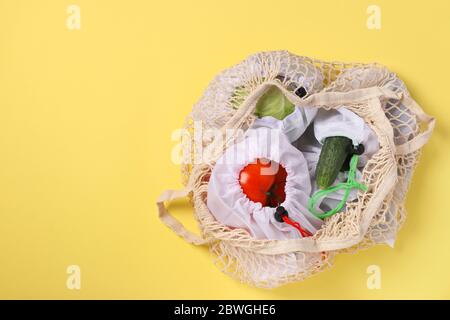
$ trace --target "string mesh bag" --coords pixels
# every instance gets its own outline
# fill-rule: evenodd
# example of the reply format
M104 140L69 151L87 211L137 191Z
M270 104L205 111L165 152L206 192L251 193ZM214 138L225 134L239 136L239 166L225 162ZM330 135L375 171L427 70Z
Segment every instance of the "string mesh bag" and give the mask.
M393 72L378 64L328 62L295 55L285 51L255 53L237 65L222 72L211 82L185 121L185 134L181 142L183 147L182 180L186 188L180 190L166 190L157 201L160 220L189 243L197 245L208 245L215 263L223 272L244 283L257 287L270 288L305 279L331 266L336 255L340 253L354 252L381 243L392 244L406 217L405 198L421 149L431 136L436 120L425 113L411 97L404 84ZM211 173L217 161L229 147L237 143L257 118L254 113L259 97L275 86L297 107L311 107L328 110L344 107L363 119L378 138L379 148L367 161L360 175L360 182L366 186L366 190L358 190L355 199L346 203L345 210L325 219L319 230L310 237L290 239L256 239L246 229L232 228L217 221L207 207L208 185ZM166 203L179 197L189 197L200 229L199 235L188 230L167 211Z

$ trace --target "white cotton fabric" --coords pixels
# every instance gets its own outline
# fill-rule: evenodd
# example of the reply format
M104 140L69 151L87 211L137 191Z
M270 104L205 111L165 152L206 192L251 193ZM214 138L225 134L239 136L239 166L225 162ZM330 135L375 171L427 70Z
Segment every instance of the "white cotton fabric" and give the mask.
M251 201L243 192L239 182L239 173L247 164L252 163L257 159L265 158L281 164L287 172L287 179L285 189L286 199L281 205L289 212L289 217L301 224L303 228L314 234L321 226L323 221L317 218L308 211L307 205L311 189L311 183L307 163L301 152L294 147L286 136L279 130L273 130L262 127L253 130L249 130L245 138L240 142L228 148L217 162L212 171L208 187L207 206L218 221L227 226L247 229L253 237L260 239L292 239L301 237L297 229L287 224L276 221L274 217L275 208L263 207L262 204Z
M286 116L283 120L280 120L270 116L266 116L261 118L256 119L252 127L253 128L258 128L265 127L273 129L277 129L284 133L290 142L294 142L304 133L306 129L316 116L318 109L314 107L295 107L294 111L290 114Z
M362 142L364 139L365 129L364 131L365 125L364 120L349 110L344 107L332 110L320 109L314 122L314 133L317 140L322 144L326 137L338 136L342 136L350 138L355 146Z

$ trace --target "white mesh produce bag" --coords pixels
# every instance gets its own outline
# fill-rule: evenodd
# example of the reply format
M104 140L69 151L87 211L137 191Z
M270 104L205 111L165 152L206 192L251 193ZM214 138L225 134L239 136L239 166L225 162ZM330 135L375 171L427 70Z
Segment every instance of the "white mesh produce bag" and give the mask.
M244 140L228 148L218 160L212 171L208 186L207 205L217 220L226 226L242 228L248 231L254 237L258 239L291 239L300 237L300 233L289 225L276 221L274 217L275 207L264 206L260 203L251 201L243 192L239 182L239 174L246 165L253 163L258 159L267 159L281 165L287 172L285 191L286 197L284 202L280 203L289 213L290 217L301 224L303 228L314 234L324 222L312 215L307 209L307 204L311 190L310 179L306 161L301 152L291 145L288 139L281 131L265 128L251 129ZM274 172L280 168L274 167Z
M267 128L276 129L280 131L285 134L289 141L293 142L300 138L300 136L304 133L308 126L315 117L317 113L317 108L309 107L295 107L294 112L286 116L283 120L279 120L275 118L270 116L266 116L256 119L253 124L251 128Z
M364 149L363 153L359 156L358 168L362 169L367 162L379 149L379 145L377 137L373 130L366 124L363 119L343 106L330 110L321 109L317 114L311 127L312 129L294 143L298 149L302 151L307 161L311 179L312 194L319 190L315 182L315 170L318 163L323 141L328 137L341 136L349 138L355 147L361 144ZM344 196L344 189L324 196L317 204L323 211L327 211L337 206ZM342 172L338 176L333 185L347 181L347 177L346 173ZM357 194L357 190L353 189L346 201L351 201L355 199ZM360 170L356 170L357 181L361 180L362 174Z

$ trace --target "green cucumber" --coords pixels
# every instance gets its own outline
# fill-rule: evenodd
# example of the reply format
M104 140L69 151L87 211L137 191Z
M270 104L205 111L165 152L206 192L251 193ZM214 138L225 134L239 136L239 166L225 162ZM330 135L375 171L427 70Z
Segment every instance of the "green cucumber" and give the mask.
M347 158L352 152L352 140L346 137L341 136L327 137L324 141L316 169L316 183L320 189L324 189L332 185Z

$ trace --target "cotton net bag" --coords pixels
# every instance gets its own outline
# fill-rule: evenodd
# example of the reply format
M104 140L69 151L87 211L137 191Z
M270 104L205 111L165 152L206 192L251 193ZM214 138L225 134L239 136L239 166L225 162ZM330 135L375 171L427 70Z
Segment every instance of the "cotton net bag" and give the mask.
M378 64L327 62L295 55L285 51L255 53L239 64L220 73L210 84L187 118L182 142L183 152L182 176L185 188L181 190L166 190L157 201L159 216L163 223L188 242L197 245L208 245L216 264L222 271L244 283L258 287L271 288L295 281L300 281L332 265L334 256L339 253L352 252L381 243L392 243L406 216L404 202L413 171L418 161L420 150L429 139L435 124L434 118L426 114L411 97L404 84L396 75ZM378 138L379 148L367 161L362 169L360 182L367 186L367 191L358 191L353 201L347 203L345 210L325 219L319 229L310 237L287 239L259 239L244 228L229 227L216 219L207 206L208 188L212 171L218 161L229 147L238 143L257 119L254 112L258 99L273 86L278 87L293 104L300 107L330 110L343 107L361 117ZM200 227L200 235L188 231L167 210L166 203L174 199L188 196L194 208L194 215ZM309 120L307 113L304 118L305 130ZM240 90L246 94L237 95ZM210 131L215 134L204 134Z

